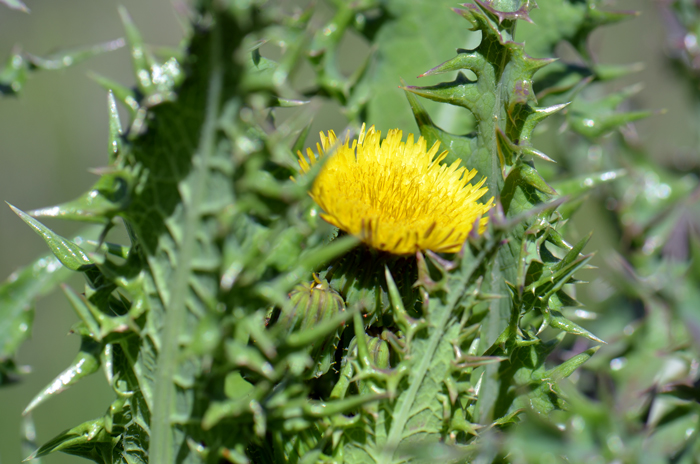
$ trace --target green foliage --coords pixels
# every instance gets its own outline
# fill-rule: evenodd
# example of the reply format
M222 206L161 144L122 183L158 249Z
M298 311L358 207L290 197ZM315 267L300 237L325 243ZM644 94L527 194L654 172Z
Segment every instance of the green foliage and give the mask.
M30 72L38 70L54 70L66 68L96 55L122 48L125 43L123 39L118 39L113 41L85 48L58 52L45 58L26 53L17 48L13 52L8 59L4 67L0 72L0 96L17 95L22 91ZM23 5L21 1L13 0L8 3L13 7Z
M17 370L13 359L20 345L29 336L34 317L34 300L52 289L60 282L66 279L70 272L67 268L62 267L58 259L52 255L43 257L30 265L15 272L0 288L0 332L3 336L0 346L0 385L4 385L12 381L12 377Z
M116 397L103 416L68 429L36 449L30 459L60 451L104 463L270 463L537 462L544 452L568 462L612 461L643 462L644 457L626 450L638 445L640 423L652 430L697 422L697 386L689 367L685 383L661 376L648 386L649 408L618 418L614 394L585 397L567 377L617 375L619 363L642 366L658 350L668 350L660 364L697 365L691 336L700 326L694 305L699 295L697 182L653 166L620 135L618 129L651 113L647 111L617 111L630 89L589 101L583 87L624 74L628 68L597 65L586 47L591 31L630 15L606 12L597 1L555 0L536 7L531 0L474 0L448 19L437 5L417 1L334 2L330 18L321 25L312 6L292 13L273 2L197 2L186 48L161 56L150 51L126 11L120 9L137 83L133 89L101 76L93 78L108 91L109 163L93 187L74 200L27 213L10 208L42 237L54 255L22 270L0 287L0 386L18 376L13 358L32 327L32 301L64 280L71 270L86 276L84 293L62 287L79 320L73 330L82 337L76 360L28 404L26 413L101 368ZM411 110L423 137L449 150L448 163L456 160L486 176L489 193L497 199L484 234L473 232L458 254L391 257L370 250L322 221L307 191L321 163L306 177L297 176L294 153L305 145L311 116L302 109L286 120L279 108L294 108L320 98L340 104L354 129L367 119L381 127L405 126ZM595 187L607 188L617 204L612 217L629 242L611 280L622 291L614 305L643 305L647 316L613 340L607 354L593 356L604 341L576 320L575 275L589 266L588 235L573 245L566 242L567 222ZM434 65L427 43L463 43L466 29L481 35L480 43L418 77L458 72L454 81L423 87L402 85L408 103L400 113L388 88L398 84L403 70ZM112 44L44 60L16 52L0 75L3 94L18 94L30 69L55 67L122 44ZM538 124L549 118L566 124L572 148L554 156L563 166L558 173L534 165L552 160L536 147ZM340 46L350 30L375 46L363 65L347 77L340 70ZM101 227L98 241L63 238L35 219L44 217L90 222ZM691 463L699 444L695 430L657 455ZM601 143L615 145L614 155L593 166L581 163L575 153ZM584 64L554 63L551 57L560 41L570 41ZM471 127L467 135L455 135L437 126L431 113L454 114L454 127ZM292 84L305 59L312 67L311 88L298 89ZM113 227L124 227L130 243L116 244L106 241ZM264 41L283 44L277 61L263 55ZM567 333L576 336L575 353L562 356ZM116 104L121 103L132 118L126 127L120 122ZM524 29L527 48L515 27L534 20L539 26ZM424 108L417 96L439 103Z

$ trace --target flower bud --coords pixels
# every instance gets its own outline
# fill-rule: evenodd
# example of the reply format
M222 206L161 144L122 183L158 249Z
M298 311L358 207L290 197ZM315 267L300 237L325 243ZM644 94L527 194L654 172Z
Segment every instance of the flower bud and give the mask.
M315 277L315 281L298 285L293 289L289 296L292 304L282 310L277 324L280 324L287 329L287 334L308 330L329 319L345 310L345 304L341 296L329 286L328 282ZM309 353L314 363L310 377L319 377L329 370L334 361L338 341L342 330L340 326L339 329L325 338L314 341L309 348Z

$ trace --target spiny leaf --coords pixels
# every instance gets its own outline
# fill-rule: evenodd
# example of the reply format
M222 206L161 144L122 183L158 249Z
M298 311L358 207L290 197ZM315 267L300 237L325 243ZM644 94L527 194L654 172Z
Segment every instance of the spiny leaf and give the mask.
M611 182L627 174L627 171L623 169L593 174L588 174L565 180L554 183L555 190L561 195L566 195L573 196L580 195L603 183Z
M4 385L12 380L9 375L14 373L15 369L11 360L17 351L22 342L30 336L34 318L34 300L40 296L52 290L55 286L69 278L72 274L66 267L62 266L59 260L52 255L48 255L40 258L30 265L16 271L4 282L0 286L0 341L0 367L0 385Z
M428 3L420 2L390 2L385 14L373 20L370 10L363 14L366 24L359 32L374 43L376 48L375 59L366 85L369 96L364 121L372 121L383 133L392 128L409 128L412 123L411 115L403 111L396 111L404 104L402 94L397 88L399 77L415 76L425 71L427 64L433 62L436 56L452 53L456 46L462 46L472 35L466 31L462 20L449 10L456 2L449 0L441 0ZM451 131L459 130L467 132L468 116L454 111L449 107L427 102L429 109L437 124ZM451 149L448 143L442 143L443 149ZM434 138L428 141L429 146L433 143Z
M578 368L592 357L600 348L600 345L589 349L579 354L572 357L558 366L551 369L546 373L545 378L550 379L556 382L571 375Z
M36 430L32 415L27 415L23 417L21 426L22 444L22 456L26 455L30 455L38 449L38 445L36 443ZM35 459L34 464L41 464L41 459Z
M58 52L46 57L41 57L27 54L28 61L31 65L40 69L51 70L63 69L83 61L94 56L122 48L125 44L124 39L118 39L111 41L84 48Z
M653 115L653 111L646 110L640 111L620 113L614 113L606 115L598 115L594 116L590 114L580 113L576 111L572 111L568 120L574 130L583 135L590 138L598 138L615 129L632 122L647 118Z
M604 341L582 327L566 318L560 313L555 311L551 311L551 317L549 320L549 326L556 329L562 330L568 333L575 335L583 336L593 341L600 343L605 343Z
M579 99L571 106L567 115L567 121L575 131L589 138L597 138L627 123L646 118L655 113L651 111L615 112L617 106L640 90L640 86L632 86L615 93L611 94L597 101L586 102Z
M411 344L411 356L403 359L402 363L409 376L407 389L399 394L392 415L391 427L385 435L376 430L372 442L366 445L350 442L346 444L346 452L362 456L382 456L383 462L395 462L396 458L394 454L399 447L425 439L437 436L441 427L441 412L443 405L435 395L443 388L438 380L445 377L452 351L450 342L458 335L459 327L451 322L455 316L453 312L465 293L469 294L475 284L473 273L491 249L487 247L478 257L463 257L459 266L450 275L452 292L446 302L438 298L431 298L429 302L431 313L427 328L422 335L416 335ZM361 346L358 341L358 357L364 357L360 350ZM364 336L357 328L356 320L356 336ZM394 374L399 374L400 364ZM469 301L461 304L469 306Z
M93 265L92 261L84 250L75 243L56 234L39 222L27 214L8 203L8 206L28 225L38 234L42 237L54 254L65 267L74 271L84 271Z
M103 174L90 190L75 200L59 205L31 211L27 214L36 217L52 217L77 221L103 223L108 223L118 213L124 211L130 199L131 191L133 187L133 178L130 172L113 170L102 170Z
M500 22L507 20L516 20L520 19L525 21L532 22L529 16L530 10L537 7L535 0L476 0L478 4L482 6L487 11L496 16Z
M499 375L504 379L504 384L509 385L507 394L497 394L494 407L495 411L495 417L501 417L525 407L533 407L537 410L544 408L551 410L555 408L556 398L544 397L542 399L545 405L529 402L532 394L540 384L540 379L545 372L544 363L546 358L562 340L565 334L563 333L556 338L547 342L537 339L524 340L514 346L508 362L501 363L498 370Z
M573 44L576 49L589 63L591 62L587 47L591 32L601 26L633 18L636 13L628 12L607 12L600 1L582 2L574 2L567 0L550 0L546 6L532 11L532 17L538 28L525 23L520 26L528 49L535 56L553 56L556 45L562 41L567 41ZM540 31L550 31L545 34Z
M54 379L43 391L36 395L25 409L23 414L28 414L38 406L53 396L57 395L79 381L83 378L96 372L100 367L100 356L101 346L89 337L83 336L81 342L81 347L79 352L72 364Z
M405 93L422 136L426 139L428 146L439 140L442 149L449 150L444 162L450 166L455 160L462 159L465 165L476 169L481 174L484 170L478 162L482 160L471 156L476 149L477 137L473 134L461 136L448 133L436 126L423 106L416 97L414 92L410 92L405 89Z
M536 125L546 117L562 109L565 105L539 108L532 87L532 78L539 69L552 62L548 59L533 59L525 53L523 45L514 41L513 37L516 15L528 19L528 3L503 5L504 9L517 15L499 14L490 3L477 2L455 11L470 22L474 30L480 30L482 34L481 44L473 50L459 50L456 58L426 73L431 74L464 69L474 72L477 77L475 82L460 73L455 81L428 87L404 87L407 91L435 100L467 108L476 120L476 134L459 138L437 130L416 101L409 100L422 134L428 138L436 138L457 157L487 177L487 184L491 194L500 196L500 202L490 216L490 223L498 230L510 231L509 241L499 250L496 262L489 268L486 281L488 293L508 294L508 282L518 281L518 263L523 235L531 222L537 217L544 219L558 204L547 205L548 198L555 192L529 164L526 156L532 155L549 160L545 155L531 146L531 137ZM510 299L504 298L490 301L489 317L482 322L481 339L487 355L493 347L512 341L516 334L520 311ZM484 394L479 395L474 414L477 421L489 421L493 419L494 405L501 380L494 365L488 365L481 380Z
M121 5L118 9L126 34L127 41L130 48L133 70L135 74L136 82L138 88L143 94L148 95L152 93L153 83L151 79L149 62L147 56L147 52L144 47L142 36L125 8Z
M18 95L22 90L30 71L38 69L53 70L66 68L93 56L121 48L124 44L122 38L90 47L58 52L46 58L40 57L23 52L17 47L13 51L6 64L0 73L0 95Z
M115 164L116 158L123 150L122 139L122 127L119 116L113 91L110 89L108 93L109 129L109 164Z
M47 455L57 451L62 451L69 454L73 454L90 459L99 463L106 462L105 458L112 455L113 450L118 443L118 439L109 434L105 427L105 420L103 418L87 422L61 433L57 437L43 445L31 455L22 462L30 461Z
M91 304L83 298L78 295L68 287L64 285L62 288L69 301L83 323L84 323L89 335L93 337L98 337L100 333L100 327L93 313L95 311L90 308Z
M88 75L106 90L114 95L114 97L124 104L125 108L129 111L132 117L136 116L138 110L140 106L138 102L134 91L112 80L95 73L91 71ZM113 151L113 147L110 147L110 151Z
M15 95L20 93L27 79L29 66L24 56L17 47L13 51L12 55L8 59L4 67L0 73L0 92L3 96L8 95Z
M568 266L578 259L581 252L588 242L592 236L592 232L584 237L572 247L562 259L551 267L552 271L556 272Z

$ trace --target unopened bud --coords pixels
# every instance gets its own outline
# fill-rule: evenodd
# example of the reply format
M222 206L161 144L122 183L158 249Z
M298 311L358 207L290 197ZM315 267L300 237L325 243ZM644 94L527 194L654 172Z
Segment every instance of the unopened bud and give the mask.
M287 309L282 311L277 324L281 324L287 328L287 333L302 332L312 328L345 310L345 304L341 296L329 286L328 282L315 277L313 282L297 285L290 294L291 305ZM315 362L310 377L319 377L329 370L334 361L337 344L340 337L340 329L323 339L316 340L310 347L310 355Z

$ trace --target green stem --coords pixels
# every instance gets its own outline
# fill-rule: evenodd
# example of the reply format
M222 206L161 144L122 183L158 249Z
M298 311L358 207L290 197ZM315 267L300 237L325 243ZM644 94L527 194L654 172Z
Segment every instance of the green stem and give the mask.
M507 104L503 99L504 76L509 59L504 53L499 64L498 82L495 90L496 100L493 116L492 140L488 140L492 164L492 180L496 197L503 197L505 180L502 174L504 169L510 166L502 166L499 160L496 133L497 128L506 131ZM517 275L517 261L519 254L519 247L522 237L517 235L513 240L499 248L494 265L490 273L487 289L494 294L509 295L509 288L506 282L515 282ZM508 297L490 301L488 315L482 324L481 333L481 347L489 347L498 342L500 334L509 334L508 327L512 326L515 311L519 314L519 308L514 308L512 300ZM474 421L483 423L491 421L496 396L489 394L481 394L478 399L474 414ZM482 387L496 392L499 384L498 375L499 364L493 363L485 366ZM501 32L506 40L514 40L515 26L518 21L513 21L508 27L503 28Z
M184 232L174 275L169 287L172 293L165 303L166 313L155 381L155 389L151 427L152 431L149 452L149 461L155 463L175 463L175 450L171 422L172 413L175 406L175 393L174 380L179 354L179 338L187 311L185 304L191 272L191 261L196 239L196 232L200 222L200 214L199 207L205 191L209 161L214 150L220 101L222 93L224 69L220 59L221 41L220 26L215 23L211 32L211 60L205 116L197 152L193 158L193 176L191 201L187 205L187 198L182 198L185 207ZM197 154L200 159L196 160Z

